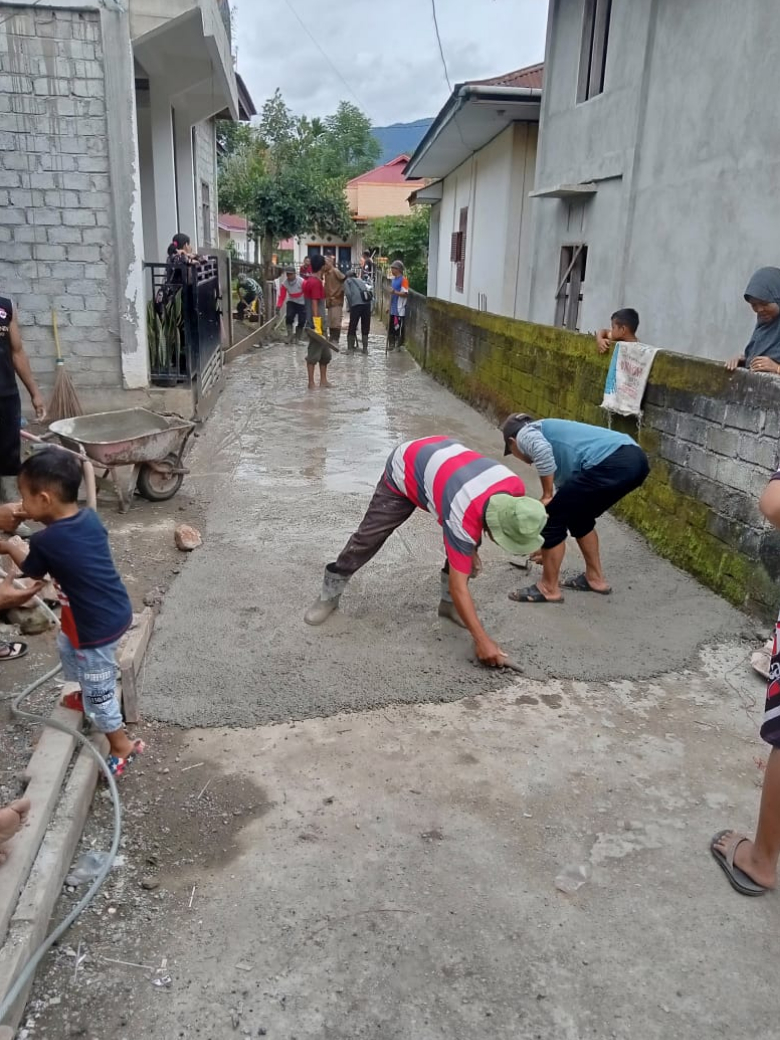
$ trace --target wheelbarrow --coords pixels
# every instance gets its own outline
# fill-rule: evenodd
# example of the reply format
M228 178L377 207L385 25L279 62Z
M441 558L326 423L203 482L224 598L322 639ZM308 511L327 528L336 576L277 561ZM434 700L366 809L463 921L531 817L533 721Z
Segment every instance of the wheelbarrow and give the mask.
M65 447L84 455L93 462L97 470L103 470L101 483L104 487L108 476L119 501L119 512L128 512L135 491L148 500L157 502L171 499L178 491L188 470L182 464L185 449L196 425L176 415L161 415L142 408L132 408L119 411L87 415L58 421L51 424L49 429ZM120 480L117 471L123 467L131 469L129 480Z

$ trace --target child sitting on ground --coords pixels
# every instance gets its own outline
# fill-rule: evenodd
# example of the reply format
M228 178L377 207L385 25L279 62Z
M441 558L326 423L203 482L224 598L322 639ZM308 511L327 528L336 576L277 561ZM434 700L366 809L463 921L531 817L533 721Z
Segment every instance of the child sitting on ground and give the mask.
M120 777L135 757L146 749L142 741L127 737L116 696L116 670L115 653L118 642L131 625L133 615L129 597L112 560L106 531L94 510L78 508L77 499L82 473L77 458L52 446L29 457L22 466L18 479L25 517L44 524L46 528L30 537L29 554L12 542L0 541L0 551L13 559L25 577L41 579L50 574L58 586L62 608L61 627L57 640L65 680L79 682L81 693L64 700L65 706L83 710L96 729L106 735L111 749L107 763L114 777Z
M607 353L616 342L638 342L636 334L639 324L639 314L632 308L624 308L613 313L611 317L611 328L598 330L596 337L599 353Z

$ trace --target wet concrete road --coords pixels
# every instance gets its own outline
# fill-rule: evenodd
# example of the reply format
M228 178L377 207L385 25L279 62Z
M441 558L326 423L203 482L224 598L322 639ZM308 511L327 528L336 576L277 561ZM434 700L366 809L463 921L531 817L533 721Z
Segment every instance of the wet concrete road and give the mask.
M204 547L188 559L165 604L144 679L145 713L190 728L176 769L201 763L190 775L196 792L210 764L263 792L265 812L247 823L228 862L169 868L161 883L178 909L153 919L145 938L156 957L166 956L173 987L155 992L142 981L133 1000L132 1035L163 1040L265 1035L278 1040L483 1040L767 1040L777 1034L771 994L780 910L775 896L749 901L733 893L709 857L708 839L718 829L755 820L764 752L755 729L763 688L747 668L745 648L728 638L747 626L746 620L651 553L631 533L612 521L603 523L606 562L617 591L611 599L570 594L564 607L524 608L505 599L517 577L491 545L475 596L489 629L529 666L529 677L482 675L467 664L468 638L435 618L440 547L439 529L427 516L417 515L353 583L337 616L321 630L306 629L301 614L318 587L322 563L333 557L362 514L387 452L402 438L442 431L498 455L498 434L482 418L429 381L406 356L336 359L333 391L307 394L301 353L276 346L232 365L225 395L199 442L188 487L208 503ZM586 865L593 875L574 896L558 892L553 879L567 865ZM164 801L153 809L174 832L178 809ZM186 906L197 880L196 909Z
M324 564L334 558L360 520L391 449L404 439L438 433L453 435L471 447L500 459L502 446L498 430L419 371L408 355L340 356L331 366L334 390L307 392L302 350L277 346L232 365L226 390L196 449L187 491L208 500L206 543L189 561L167 598L147 670L148 711L160 719L184 725L248 725L400 703L450 700L500 687L505 680L468 664L473 644L466 633L436 616L443 553L440 527L419 511L351 582L339 612L318 630L304 625L303 612L319 590ZM563 606L525 606L508 601L507 592L534 579L509 566L509 557L491 543L484 546L485 573L472 587L485 627L531 677L600 680L649 677L684 666L702 642L738 632L743 618L671 565L657 559L631 531L608 519L602 526L606 569L616 588L611 598L570 592ZM536 479L529 469L511 460L536 492ZM582 569L575 549L568 566L572 574Z

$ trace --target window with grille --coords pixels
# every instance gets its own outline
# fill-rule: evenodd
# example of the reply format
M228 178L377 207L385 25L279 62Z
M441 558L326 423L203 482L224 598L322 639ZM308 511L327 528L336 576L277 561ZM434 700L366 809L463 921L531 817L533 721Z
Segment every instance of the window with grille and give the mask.
M468 225L468 206L460 209L459 222L459 230L453 233L451 237L451 261L456 264L456 278L455 287L458 292L464 292L465 281L466 242Z
M211 236L212 232L210 190L209 185L205 182L201 182L201 202L202 214L203 242L204 246L209 247L212 245Z
M584 0L583 26L577 95L577 102L584 102L604 92L606 62L609 34L612 0Z
M555 325L572 330L578 330L580 312L583 296L583 287L585 279L587 258L587 246L581 243L574 245L564 246L561 251L558 289L556 295Z

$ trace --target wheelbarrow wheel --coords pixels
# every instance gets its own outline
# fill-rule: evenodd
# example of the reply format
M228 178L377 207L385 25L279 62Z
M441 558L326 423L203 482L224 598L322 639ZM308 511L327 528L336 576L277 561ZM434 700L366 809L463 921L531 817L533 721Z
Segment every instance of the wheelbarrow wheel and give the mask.
M174 497L183 483L184 475L180 472L172 472L179 467L178 455L171 453L163 460L161 465L170 465L171 472L162 472L145 463L141 468L137 480L137 490L140 495L150 501L165 501Z

